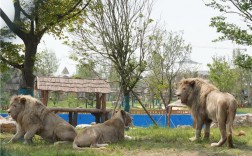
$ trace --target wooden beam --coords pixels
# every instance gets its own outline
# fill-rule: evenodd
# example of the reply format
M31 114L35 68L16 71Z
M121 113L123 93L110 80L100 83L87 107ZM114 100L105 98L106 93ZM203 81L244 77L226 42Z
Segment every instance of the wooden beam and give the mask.
M46 107L48 103L48 99L49 91L48 90L43 91L45 92L44 97L44 104Z
M78 112L74 112L74 115L72 124L75 128L77 125Z
M100 95L99 93L96 93L96 108L99 109L101 108L101 104Z
M106 118L106 94L104 93L102 93L102 122L104 122Z
M47 106L48 101L48 97L49 91L47 90L41 90L41 100L44 105Z
M51 111L56 112L74 112L89 113L102 113L104 112L100 109L88 108L73 108L57 107L53 107L51 108L47 108Z
M72 118L72 112L69 112L69 117L68 115L69 122L72 126L73 121Z
M99 95L99 93L96 93L96 109L100 109L102 113L101 107L100 93ZM100 119L101 115L100 114L96 114L95 117L95 121L96 123L100 123Z

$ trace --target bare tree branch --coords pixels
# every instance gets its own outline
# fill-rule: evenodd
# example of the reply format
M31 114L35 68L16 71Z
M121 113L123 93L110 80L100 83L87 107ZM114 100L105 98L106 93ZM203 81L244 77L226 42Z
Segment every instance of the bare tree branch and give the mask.
M19 37L22 39L26 38L25 37L25 34L17 25L13 23L1 8L0 9L0 15L3 20L4 20L7 25L11 30L12 31Z

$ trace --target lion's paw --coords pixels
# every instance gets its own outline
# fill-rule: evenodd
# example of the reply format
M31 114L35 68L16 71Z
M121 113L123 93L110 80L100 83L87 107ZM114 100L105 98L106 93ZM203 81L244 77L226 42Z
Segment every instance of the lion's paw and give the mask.
M219 145L219 143L211 143L211 147L218 147Z
M192 137L188 139L193 142L195 141L198 141L199 139L200 138Z
M134 139L130 136L126 135L124 137L125 140L132 140Z

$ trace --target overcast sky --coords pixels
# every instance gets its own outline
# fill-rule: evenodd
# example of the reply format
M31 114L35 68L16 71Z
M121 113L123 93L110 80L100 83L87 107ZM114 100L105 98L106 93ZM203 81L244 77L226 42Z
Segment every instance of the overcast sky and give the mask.
M206 64L212 62L212 57L217 56L225 56L231 59L233 49L236 48L247 49L247 53L252 55L251 48L237 45L229 41L214 43L211 41L215 39L220 35L216 32L215 28L209 27L210 22L210 18L214 16L219 14L219 12L209 7L205 7L203 0L156 0L152 13L152 18L162 24L164 23L167 31L183 31L184 35L183 37L186 42L192 44L192 50L191 59L201 64L199 70L208 70ZM54 51L60 61L60 66L57 73L61 72L66 65L71 74L75 73L75 63L68 59L70 48L64 45L59 41L48 35L44 35L40 44L39 47L40 48L48 47L46 48ZM12 13L13 11L12 0L0 0L0 4L2 9L12 18L13 14ZM3 26L3 22L1 19L1 27ZM240 19L236 17L233 17L238 19L239 21Z

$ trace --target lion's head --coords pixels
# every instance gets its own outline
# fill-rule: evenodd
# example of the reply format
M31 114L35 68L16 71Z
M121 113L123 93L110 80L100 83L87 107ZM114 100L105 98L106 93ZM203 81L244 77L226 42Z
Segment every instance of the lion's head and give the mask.
M130 127L132 124L132 120L133 120L130 114L131 113L126 112L122 110L121 111L123 117L124 123L124 124L126 128Z
M181 102L186 104L187 103L190 96L194 89L195 81L193 80L186 80L184 79L180 81L176 94L179 99L181 99Z
M26 98L22 96L13 96L10 101L9 109L7 111L10 116L15 120L17 120L17 118L18 114L24 110L26 101Z
M181 102L190 106L194 103L195 105L195 102L205 103L206 95L212 91L214 90L218 90L216 87L211 84L206 80L199 78L189 78L185 79L182 79L179 83L178 88L176 94L181 100Z

